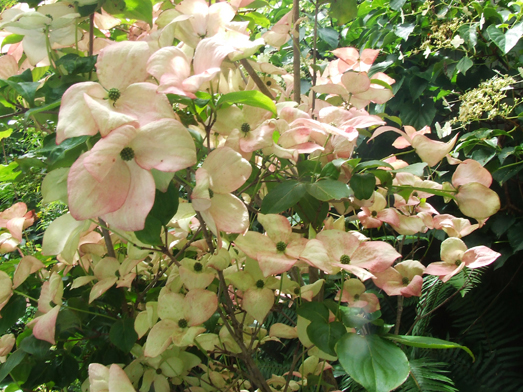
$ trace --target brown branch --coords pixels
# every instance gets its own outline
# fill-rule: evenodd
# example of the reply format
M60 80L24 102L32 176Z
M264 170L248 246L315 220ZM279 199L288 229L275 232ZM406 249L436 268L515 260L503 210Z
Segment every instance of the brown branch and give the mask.
M256 72L249 63L246 59L241 59L240 62L243 66L249 75L253 80L262 93L269 97L269 98L273 99L273 95L257 74Z
M299 104L301 100L301 89L300 85L301 81L300 72L300 58L301 54L299 46L299 26L298 22L300 9L299 8L299 0L293 0L293 12L292 17L294 25L292 30L293 52L293 56L294 88L294 100Z
M104 239L105 244L107 248L107 253L109 257L117 258L116 257L116 256L114 248L106 222L102 219L98 218L99 223Z

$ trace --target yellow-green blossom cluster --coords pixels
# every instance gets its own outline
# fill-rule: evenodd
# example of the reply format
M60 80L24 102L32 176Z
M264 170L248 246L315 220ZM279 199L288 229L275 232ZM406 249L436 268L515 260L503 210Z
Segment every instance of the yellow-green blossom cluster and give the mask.
M513 85L518 82L513 77L506 75L496 76L480 84L478 87L467 92L460 97L461 104L458 117L452 120L452 123L460 123L464 125L468 124L473 121L482 120L488 120L497 117L508 117L514 108L520 101L518 100L509 105L508 103L502 102L507 96L507 91L511 90Z

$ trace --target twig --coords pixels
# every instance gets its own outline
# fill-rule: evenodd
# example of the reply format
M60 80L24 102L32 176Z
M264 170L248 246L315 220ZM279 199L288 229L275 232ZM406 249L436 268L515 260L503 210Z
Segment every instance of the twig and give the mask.
M273 95L257 74L256 72L248 62L246 59L241 59L240 62L243 66L249 75L253 80L262 93L269 97L269 98L273 99Z
M293 12L292 16L293 20L293 29L292 33L293 49L293 61L294 83L294 100L299 104L301 100L301 89L300 82L301 84L300 69L300 58L301 54L299 46L299 26L298 22L299 16L299 0L293 0Z
M98 219L102 232L107 249L107 252L110 258L111 257L116 258L116 256L113 244L110 235L109 231L108 231L106 222L103 219L99 218Z

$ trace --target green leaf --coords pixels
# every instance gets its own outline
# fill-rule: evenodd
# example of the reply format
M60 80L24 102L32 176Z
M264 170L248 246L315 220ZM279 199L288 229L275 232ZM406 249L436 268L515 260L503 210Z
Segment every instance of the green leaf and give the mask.
M465 56L458 62L457 67L458 71L462 72L464 76L466 73L473 65L473 61L469 58L466 56Z
M60 58L56 63L57 66L63 66L68 73L71 74L87 73L93 70L95 64L97 60L97 55L93 56L81 57L77 54L69 53Z
M414 30L416 24L410 23L406 24L402 24L395 26L394 31L396 35L404 40L407 40L410 35ZM402 1L405 2L405 0Z
M162 225L167 225L171 219L176 213L178 209L179 203L179 188L171 181L165 193L157 189L156 191L155 200L154 204L149 214L155 217L160 221Z
M329 310L325 304L318 302L304 302L297 310L297 314L302 317L308 320L312 321L319 320L323 320L324 322L328 322L329 316Z
M327 216L329 209L329 203L323 202L315 198L307 192L294 207L296 212L300 217L306 225L311 224L315 228L320 227Z
M104 3L104 9L113 16L118 18L122 18L136 19L145 21L152 26L153 10L153 5L151 0L109 0Z
M398 11L403 7L406 2L406 0L391 0L390 3L390 8L396 11Z
M331 28L319 28L318 30L318 34L320 38L321 39L329 45L330 47L334 49L338 47L339 40L339 36L337 31Z
M0 382L2 382L9 373L19 364L20 364L27 354L26 352L20 349L18 349L13 353L8 356L7 360L4 364L0 366Z
M28 102L30 106L34 106L34 100L36 91L40 84L39 82L18 82L10 80L12 78L8 78L10 79L3 81L8 85L16 91L22 98Z
M48 111L56 108L60 106L61 102L61 100L52 103L33 108L29 110L24 114L24 117L27 121L31 115L35 115L44 111Z
M26 301L24 297L17 295L13 295L9 300L6 306L2 309L0 313L1 317L0 322L0 335L3 335L6 331L17 323L17 321L25 315L27 305Z
M51 349L52 344L46 341L40 340L33 336L35 335L30 335L22 341L19 347L26 352L33 355L38 358L44 358L49 352L50 347Z
M519 223L509 228L508 233L508 239L510 244L514 251L514 253L523 249L523 222L519 222Z
M307 192L318 200L325 201L337 200L349 198L352 194L351 190L347 184L337 181L329 179L325 179L311 184L307 184Z
M489 38L493 42L501 49L504 54L506 54L516 45L523 34L523 22L516 24L504 34L501 30L494 25L488 26L487 31Z
M3 39L1 44L1 48L3 48L4 45L10 44L14 44L22 41L24 37L24 35L13 34L9 34Z
M218 101L216 107L225 103L239 103L268 110L277 115L276 107L274 101L259 91L255 90L250 90L246 91L242 91L234 92L222 95Z
M372 174L380 180L381 186L386 187L388 187L392 185L392 176L391 171L383 170L379 169L381 170L371 170L368 172Z
M337 180L339 178L340 172L339 168L335 166L333 162L330 162L325 165L321 171L320 176L320 178L329 178L333 180Z
M358 309L341 306L339 309L341 313L341 317L344 325L350 328L360 328L364 325L368 324L371 321L365 317L359 316L360 312Z
M13 131L14 130L10 128L4 131L0 132L0 141L4 139L9 137L12 133Z
M261 212L264 214L276 214L284 211L294 206L304 196L307 191L306 185L295 180L290 180L279 184L270 191L263 199L261 207Z
M161 236L161 231L163 226L161 220L150 214L146 217L144 229L134 232L139 241L151 245L155 246L159 246L164 245Z
M336 350L340 363L350 377L360 384L369 392L388 392L400 386L408 377L410 368L407 357L401 349L394 344L376 335L359 335L352 333L348 333L340 338L336 346Z
M21 173L20 171L14 171L18 169L18 163L14 162L12 162L8 165L4 165L0 164L0 181L3 182L11 182L15 180Z
M514 176L523 169L523 160L514 164L510 164L499 168L492 173L492 177L501 185L508 180Z
M458 348L462 349L468 353L472 358L475 362L475 358L471 350L466 347L453 342L448 341L436 338L421 336L417 336L395 335L388 334L384 336L385 338L405 345L422 348L433 349L449 349Z
M427 163L421 162L422 163L417 163L409 165L403 168L392 170L392 172L397 173L405 172L410 173L419 177L422 177L424 174L424 170L426 166L427 168Z
M111 327L109 334L110 341L117 347L125 353L129 353L134 344L138 339L138 336L134 328L134 318L126 318L128 319L119 320L114 323Z
M357 0L332 0L329 11L329 17L337 19L338 27L346 24L352 20L357 17L358 11L358 7Z
M341 322L331 322L331 323L321 320L314 320L307 326L307 334L312 343L316 345L319 349L332 356L336 356L335 345L340 338L347 333L346 327Z
M360 200L369 199L372 197L376 184L376 179L374 175L370 173L355 173L349 181L350 187L353 191L356 198Z
M391 169L394 169L394 167L388 163L383 161L377 160L369 160L371 161L367 161L357 164L354 170L354 171L358 172L371 168L383 167L387 167Z

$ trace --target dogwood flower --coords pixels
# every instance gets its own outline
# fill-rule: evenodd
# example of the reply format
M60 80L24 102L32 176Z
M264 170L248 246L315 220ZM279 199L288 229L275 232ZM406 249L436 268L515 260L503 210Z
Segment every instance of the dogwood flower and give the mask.
M199 212L213 233L218 236L220 231L235 233L241 233L247 230L249 222L248 212L243 202L231 193L244 184L251 174L252 168L249 162L242 158L240 154L228 147L221 147L211 152L202 165L196 172L196 185L191 195L192 203L195 210Z
M75 42L76 37L75 32L76 28L75 23L76 18L80 17L80 14L76 13L74 6L65 2L60 2L52 4L47 4L40 7L36 10L23 11L19 9L14 9L2 15L3 23L0 23L0 28L10 32L24 36L22 43L24 52L33 66L48 56L47 50L49 41L52 50L54 49L72 46Z
M393 267L390 267L384 271L375 274L374 284L385 291L389 296L400 295L406 297L417 296L421 296L421 290L423 281L422 276L425 270L425 266L418 261L412 260L406 260L397 264Z
M168 288L164 288L161 292L158 301L158 315L161 320L153 326L148 335L145 347L144 354L147 357L155 357L161 354L172 342L177 346L185 346L192 345L195 337L206 330L200 326L212 316L216 310L218 303L218 299L215 293L202 289L194 289L188 292L185 296L181 294L172 292Z
M298 234L292 232L292 228L289 222L284 216L272 214L258 214L258 220L262 225L266 231L266 235L251 231L247 232L244 236L240 236L234 241L235 245L248 256L258 261L262 272L265 277L287 271L296 263L307 241Z
M74 84L64 93L58 119L56 142L59 144L67 138L85 135L93 136L99 131L103 138L116 128L128 124L140 127L161 119L174 118L172 108L165 95L157 93L157 85L143 82L149 77L145 67L150 54L149 45L145 42L138 42L126 41L113 44L101 50L96 66L99 83L93 82L86 82Z
M468 249L465 243L460 238L451 237L442 242L440 254L442 261L429 264L425 270L425 274L435 275L440 277L443 282L447 282L451 277L457 274L466 267L473 269L486 266L494 262L501 254L492 250L485 246L478 246Z
M155 194L155 182L150 170L154 168L161 171L174 172L196 164L196 155L194 143L191 136L182 124L170 118L156 121L138 129L131 125L122 126L97 142L91 150L81 155L71 168L68 178L68 196L71 215L77 220L85 220L101 216L109 224L124 230L134 231L143 229L146 217L153 205Z

